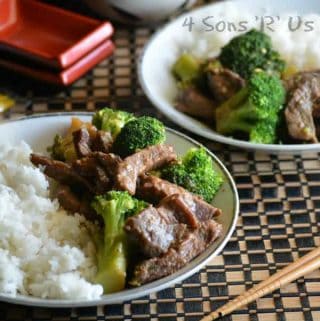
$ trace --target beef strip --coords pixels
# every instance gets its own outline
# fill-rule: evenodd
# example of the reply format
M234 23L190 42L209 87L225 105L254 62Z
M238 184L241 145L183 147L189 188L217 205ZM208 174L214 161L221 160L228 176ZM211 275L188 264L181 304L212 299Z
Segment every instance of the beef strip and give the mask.
M316 98L313 103L313 115L314 119L319 119L320 117L320 96Z
M180 241L173 246L163 255L146 260L136 266L134 273L134 278L131 284L136 285L144 284L171 274L184 266L190 261L200 254L221 235L222 230L221 225L212 220L201 223L199 227L195 230L186 232L184 231Z
M93 137L91 137L87 129L85 127L73 132L73 142L79 159L80 158L85 157L92 153L92 151L107 153L111 150L111 148L113 141L112 135L108 132L102 131L97 131Z
M91 221L96 221L102 224L102 221L101 216L97 215L95 211L91 208L90 204L87 200L81 199L74 193L73 193L69 187L64 185L60 185L58 188L55 196L56 196L61 206L62 207L67 211L71 213L78 213L83 215L87 219Z
M138 176L147 172L151 170L159 168L169 163L177 160L177 156L172 146L161 144L148 147L126 158L118 164L116 172L115 181L115 188L120 190L124 190L128 191L131 195L135 195Z
M314 119L315 123L317 137L320 137L320 118L316 118Z
M299 72L295 74L289 78L284 81L284 85L287 91L290 91L295 89L301 82L301 81L308 80L309 80L315 77L318 77L320 72L320 68L319 70L307 71Z
M141 197L150 201L150 202L157 203L164 198L174 194L180 194L183 201L187 206L191 212L195 214L200 221L204 221L212 218L217 216L221 214L221 210L212 206L199 197L189 192L183 188L167 181L162 179L155 176L147 175L143 175L140 179L138 187L138 193Z
M44 172L48 177L52 178L61 183L67 185L72 186L76 189L83 190L90 193L94 193L95 191L93 185L85 178L80 175L73 169L71 165L63 162L51 159L47 157L35 154L31 154L30 157L31 162L38 167L44 166Z
M78 158L81 158L86 156L90 154L91 153L91 149L90 144L91 146L91 139L88 131L86 128L82 128L74 132L73 133L73 141L77 154Z
M96 194L100 195L112 189L112 182L110 178L108 176L106 172L102 166L97 165L95 169L95 177L94 175L95 181L95 188Z
M121 159L119 156L111 153L107 153L107 154L100 152L94 152L93 154L97 159L102 167L104 168L108 175L111 180L111 177L113 181L117 169L122 160Z
M315 124L313 117L317 118L320 114L320 71L314 71L310 72L306 72L298 73L284 83L288 91L287 100L287 106L285 110L285 115L290 136L295 139L314 143L318 142Z
M177 110L192 116L208 121L215 119L215 110L218 105L214 100L207 97L203 94L197 89L193 87L188 87L188 88L180 90L178 94L177 99L175 106Z
M97 159L94 157L92 153L88 155L88 156L81 159L77 160L72 163L72 168L80 175L86 177L91 177L95 176L95 169L98 163Z
M158 211L161 212L163 211L166 212L169 210L173 211L174 215L176 219L179 223L183 223L193 228L197 227L199 222L198 218L195 212L192 211L188 206L185 201L185 195L181 194L173 194L161 200L158 207Z
M113 139L111 133L103 131L99 130L101 131L97 131L96 135L92 142L92 146L91 147L93 151L95 151L105 153L109 153L111 149L111 147L113 143Z
M182 198L185 205L189 210L190 212L194 213L197 217L199 221L204 221L218 216L222 213L220 209L213 206L205 201L200 197L189 192L185 191L185 193L181 194L181 198Z
M78 173L82 176L87 178L93 185L95 189L95 194L102 194L107 191L111 189L112 185L112 181L108 176L106 170L101 166L96 154L92 153L90 155L79 160L77 160L72 164L72 168Z
M174 212L168 208L163 207L159 209L149 206L140 213L127 219L125 226L126 232L139 242L142 252L149 257L154 257L164 253L168 250L172 243L176 241L178 236L188 229L186 224L179 224L175 217Z
M185 201L184 194L173 194L163 199L157 208L151 206L144 210L140 213L132 217L128 218L125 224L125 230L138 241L144 254L149 257L154 257L166 253L170 246L174 243L178 242L181 237L181 231L185 231L187 229L194 229L198 228L201 222L208 221L208 217L197 217L198 213L189 208Z
M212 68L207 70L208 85L212 95L216 101L220 104L227 100L233 96L241 89L245 86L245 80L241 76L234 72L226 68Z

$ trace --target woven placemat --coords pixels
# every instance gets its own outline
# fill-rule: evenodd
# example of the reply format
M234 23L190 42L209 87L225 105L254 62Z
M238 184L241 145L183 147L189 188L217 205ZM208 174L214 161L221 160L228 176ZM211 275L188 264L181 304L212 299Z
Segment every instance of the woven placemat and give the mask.
M199 272L183 282L165 290L134 301L102 307L75 309L46 309L32 308L0 303L0 321L26 320L35 321L107 320L177 320L196 321L206 313L220 306L276 271L320 244L319 226L320 218L320 165L319 154L313 153L294 156L290 155L271 155L245 152L217 144L188 133L190 136L198 140L218 155L229 169L236 181L241 201L241 213L235 232L221 255ZM144 45L154 30L150 28L126 28L119 26L114 37L117 48L113 56L103 62L69 88L63 90L49 87L6 72L0 71L0 88L13 94L17 100L17 106L3 116L7 118L36 113L78 110L95 110L105 106L117 107L139 114L147 114L160 118L168 126L187 133L169 121L154 109L142 92L137 79L136 61ZM231 321L320 321L320 271L317 271L239 311L222 319ZM85 13L91 14L87 8L79 5L77 0L67 1L48 1Z

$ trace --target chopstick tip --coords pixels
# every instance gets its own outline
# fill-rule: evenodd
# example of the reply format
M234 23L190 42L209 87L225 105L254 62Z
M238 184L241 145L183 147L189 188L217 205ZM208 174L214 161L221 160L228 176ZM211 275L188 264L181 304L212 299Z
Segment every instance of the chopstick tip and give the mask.
M216 320L224 315L220 312L214 311L216 312L213 312L201 319L200 321L212 321Z

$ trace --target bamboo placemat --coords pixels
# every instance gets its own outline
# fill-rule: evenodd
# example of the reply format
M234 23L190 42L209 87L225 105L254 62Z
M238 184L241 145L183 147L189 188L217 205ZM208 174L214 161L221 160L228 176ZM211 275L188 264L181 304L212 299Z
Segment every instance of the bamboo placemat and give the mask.
M146 28L130 28L118 27L114 38L117 48L113 57L103 62L68 89L59 90L1 71L0 78L0 88L15 94L17 99L17 107L5 114L6 118L35 113L78 110L92 111L105 106L117 107L139 114L147 114L160 118L165 124L188 134L202 143L218 155L228 167L236 181L241 201L241 213L235 232L222 254L213 260L210 264L187 280L168 289L134 301L104 307L76 309L63 309L55 310L24 307L0 303L0 321L26 320L33 321L118 320L131 320L196 321L206 313L220 306L313 248L320 245L319 225L320 219L320 165L319 154L313 153L298 155L271 155L247 152L219 145L189 133L170 122L154 109L142 92L137 79L136 61L144 45L154 30ZM311 275L294 283L223 319L231 321L320 321L320 270ZM84 13L90 12L77 1L69 1L66 5L65 1L53 1Z

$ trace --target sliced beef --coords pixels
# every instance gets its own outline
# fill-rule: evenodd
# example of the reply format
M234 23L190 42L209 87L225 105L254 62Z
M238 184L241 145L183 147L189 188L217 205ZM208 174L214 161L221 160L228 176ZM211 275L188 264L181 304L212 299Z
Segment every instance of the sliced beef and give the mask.
M198 225L199 221L197 216L195 212L192 211L188 206L185 201L185 198L183 194L173 194L161 200L161 201L158 207L158 211L161 213L162 212L168 213L168 211L172 211L175 218L179 223L183 223L189 226L189 227L196 228Z
M167 208L158 209L150 206L137 215L134 216L127 219L125 226L125 230L138 241L143 252L146 256L151 257L159 256L167 251L173 242L176 242L177 238L187 230L187 226L184 224L179 224L175 217L174 213L175 212Z
M40 167L44 167L44 172L48 177L52 178L61 183L67 185L71 186L78 190L79 189L90 193L94 193L94 188L92 184L86 179L80 175L68 164L60 161L54 160L44 156L33 154L31 154L30 159L32 163L36 166Z
M318 141L314 119L320 115L320 71L315 71L311 72L305 72L296 74L285 83L288 92L287 99L287 106L285 111L285 115L290 136L295 139L314 143Z
M234 72L226 68L212 68L207 71L207 76L209 88L214 99L220 104L227 100L233 96L241 89L245 86L245 80L241 76Z
M182 198L184 202L185 206L187 206L190 211L196 215L199 221L204 221L218 216L222 214L221 210L208 203L205 201L200 197L195 195L188 192L181 194Z
M98 162L96 158L94 157L92 153L88 156L83 158L75 161L72 164L72 168L80 175L86 177L91 177L95 176L95 169L98 164Z
M95 211L91 208L90 203L86 200L81 198L71 191L70 187L62 185L60 185L57 190L56 195L57 198L61 206L62 207L67 211L71 213L77 213L81 214L91 221L98 221L101 225L102 223L101 217L97 215Z
M88 156L76 161L72 164L73 169L82 176L87 178L93 185L95 190L95 194L102 194L111 189L112 185L112 182L104 168L100 165L99 160L95 154L92 153Z
M31 161L37 166L44 166L44 173L50 177L65 185L71 186L72 189L86 191L90 192L92 194L102 194L112 189L114 183L115 171L121 160L119 157L113 154L105 154L101 152L91 152L90 154L75 161L71 165L60 161L53 160L47 157L33 154L31 156Z
M218 105L214 100L207 97L201 92L197 89L193 87L189 87L178 92L177 100L175 105L176 109L182 112L195 117L202 119L206 121L210 121L214 119L215 115L215 110Z
M137 193L143 198L155 204L157 204L164 198L174 194L182 194L188 191L183 188L158 177L151 175L142 175L139 180L138 188Z
M77 154L78 158L81 158L86 156L90 154L91 153L91 149L90 144L91 146L91 140L90 135L87 129L86 128L82 128L74 132L73 133L73 141Z
M111 149L111 147L113 143L113 139L111 133L103 131L97 131L95 138L93 139L91 149L94 151L105 153L109 153Z
M166 253L171 246L179 241L183 235L182 231L196 229L204 222L209 220L208 217L198 217L198 213L193 208L189 209L188 205L185 200L184 194L173 194L163 199L157 208L151 206L138 214L126 220L125 229L134 239L138 240L140 247L146 256L153 257Z
M116 175L116 171L118 167L122 160L121 159L119 156L111 153L107 153L107 154L100 152L94 152L93 154L98 160L101 165L105 170L110 178L114 179L115 175Z
M314 119L319 119L320 117L320 96L314 100L313 105L313 115ZM319 136L318 137L319 139Z
M174 194L180 194L183 201L187 206L191 212L195 214L200 221L204 221L212 218L217 216L221 214L221 210L207 203L202 199L198 196L192 194L183 188L167 181L162 179L155 176L147 175L143 175L140 179L138 187L138 194L143 198L148 200L153 203L157 204L159 202L164 198Z
M113 141L112 135L108 132L102 131L98 131L93 134L95 135L90 135L89 131L85 127L73 132L73 142L79 159L80 158L90 155L93 151L97 152L108 153L110 152Z
M316 118L314 119L315 121L315 125L316 129L317 137L320 137L320 118Z
M106 172L102 166L97 165L95 169L95 177L94 175L95 183L95 188L96 194L102 194L112 189L112 182L110 178L108 176Z
M190 261L200 254L221 235L222 230L221 225L212 220L201 223L197 229L192 231L184 232L181 240L172 247L163 255L146 260L136 266L134 273L134 278L131 283L134 285L139 285L144 284L171 274L183 267Z
M115 188L120 190L124 190L128 191L131 195L135 195L138 176L147 172L151 170L159 168L169 163L177 160L177 156L172 146L161 144L148 147L124 159L117 167L115 179L116 183Z
M319 76L320 70L314 70L312 71L307 71L299 72L295 74L289 78L284 81L284 83L286 90L290 92L291 91L293 90L303 81L309 80Z

